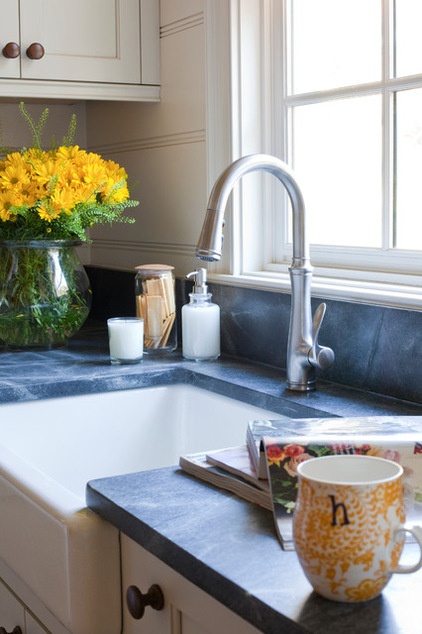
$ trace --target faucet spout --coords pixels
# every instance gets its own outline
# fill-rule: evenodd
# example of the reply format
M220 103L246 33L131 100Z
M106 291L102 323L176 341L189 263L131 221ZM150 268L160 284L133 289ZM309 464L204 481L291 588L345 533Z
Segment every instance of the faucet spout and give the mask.
M247 173L255 171L266 171L278 178L285 188L290 198L293 217L293 258L289 269L291 284L292 299L286 361L287 381L287 388L296 391L306 391L315 389L315 368L324 369L331 366L334 361L334 352L329 348L320 346L317 340L319 331L325 312L325 304L319 305L312 323L311 300L311 282L313 269L309 257L309 246L306 234L305 207L302 193L293 173L287 164L275 157L263 154L254 154L236 160L224 170L215 183L209 198L207 210L196 250L196 257L208 261L217 261L221 258L223 238L224 215L228 199L236 182Z

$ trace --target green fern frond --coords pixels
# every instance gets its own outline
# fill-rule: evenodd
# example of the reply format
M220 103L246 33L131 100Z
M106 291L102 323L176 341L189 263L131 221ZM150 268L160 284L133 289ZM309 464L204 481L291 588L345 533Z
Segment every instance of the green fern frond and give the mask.
M42 135L49 116L49 108L45 108L42 112L39 120L37 124L33 118L27 110L25 106L24 102L20 102L19 107L21 113L28 125L31 132L33 141L31 146L40 150L42 149Z
M69 123L67 134L63 137L62 144L64 146L73 146L74 144L75 137L77 124L77 118L75 113L74 112L71 116Z

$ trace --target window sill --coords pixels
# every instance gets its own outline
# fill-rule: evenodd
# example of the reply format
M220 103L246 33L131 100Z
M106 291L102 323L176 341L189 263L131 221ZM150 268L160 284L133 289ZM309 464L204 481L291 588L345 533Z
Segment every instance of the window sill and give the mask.
M314 274L312 280L312 296L329 299L401 308L422 310L422 287L403 284L396 284L389 282L377 282L327 278ZM282 292L286 293L290 292L290 279L288 273L254 272L236 275L209 273L209 281L227 285Z

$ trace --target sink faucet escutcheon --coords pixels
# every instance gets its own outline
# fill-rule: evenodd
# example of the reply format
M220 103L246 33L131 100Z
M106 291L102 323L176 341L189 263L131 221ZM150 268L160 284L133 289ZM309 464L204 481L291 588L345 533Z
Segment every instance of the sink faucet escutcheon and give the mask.
M326 308L324 303L319 305L312 320L311 299L311 285L313 268L310 263L309 250L306 233L305 208L302 192L292 171L287 164L274 156L263 154L255 154L238 159L225 169L215 183L210 195L203 225L196 250L196 257L206 261L218 261L221 257L223 238L224 215L228 199L236 182L246 174L255 171L269 172L279 179L287 191L291 202L293 218L293 254L292 263L289 269L291 284L291 308L286 361L287 381L287 389L295 391L309 391L315 389L315 368L326 369L334 363L334 353L330 348L318 345L318 335Z

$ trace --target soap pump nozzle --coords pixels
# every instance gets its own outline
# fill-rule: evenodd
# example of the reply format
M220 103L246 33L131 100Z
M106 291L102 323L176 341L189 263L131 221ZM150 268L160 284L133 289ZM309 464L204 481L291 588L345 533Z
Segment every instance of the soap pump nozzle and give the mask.
M195 294L208 294L208 287L206 283L207 281L207 270L204 268L199 268L199 269L188 274L186 276L187 279L194 278L194 286L192 292Z

